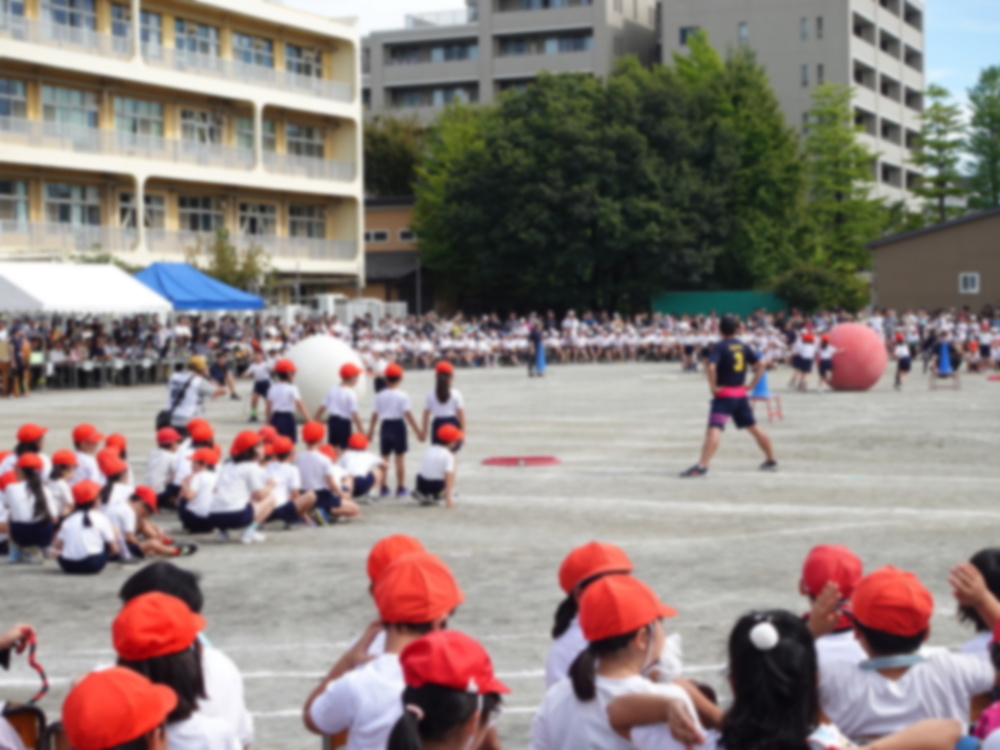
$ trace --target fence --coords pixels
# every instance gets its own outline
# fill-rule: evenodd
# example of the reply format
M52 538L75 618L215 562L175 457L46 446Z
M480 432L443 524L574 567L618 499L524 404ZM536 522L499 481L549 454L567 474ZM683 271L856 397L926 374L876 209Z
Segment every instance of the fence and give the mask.
M714 312L719 315L730 314L745 317L760 309L770 312L787 311L787 303L772 293L748 291L728 291L706 292L666 292L653 299L652 306L654 312L677 315L707 315Z

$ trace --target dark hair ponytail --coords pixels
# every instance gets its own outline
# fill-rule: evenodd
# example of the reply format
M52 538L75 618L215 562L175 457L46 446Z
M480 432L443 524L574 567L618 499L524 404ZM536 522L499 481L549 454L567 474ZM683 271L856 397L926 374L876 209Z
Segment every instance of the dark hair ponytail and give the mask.
M30 442L19 442L15 447L14 454L19 457L26 454L33 453L40 453L40 447L38 441L34 441Z
M118 482L124 477L124 471L107 477L105 485L102 488L99 495L102 506L107 505L110 501L114 486Z
M563 635L569 628L573 620L578 615L578 603L576 597L570 594L558 605L555 613L554 622L551 633L553 639L557 639Z
M624 650L640 631L636 630L626 634L591 642L585 650L581 652L570 667L569 676L572 682L574 692L578 700L585 702L593 700L596 696L596 664L598 657Z
M42 483L41 476L37 470L30 468L22 468L21 471L25 479L25 481L35 500L34 509L34 517L43 519L50 522L54 521L49 509L45 489Z
M443 372L436 375L436 384L435 388L437 401L442 404L446 404L451 399L451 381L452 377L450 373Z
M480 706L479 695L435 685L429 684L418 688L406 687L402 694L403 705L408 707L393 728L388 741L387 750L422 750L426 741L442 741L448 734L468 721ZM495 692L482 696L480 726L484 726L490 715L501 703L501 697Z
M73 512L84 512L84 519L83 523L84 527L88 528L92 526L92 522L90 518L89 511L93 510L95 503L93 502L77 505Z

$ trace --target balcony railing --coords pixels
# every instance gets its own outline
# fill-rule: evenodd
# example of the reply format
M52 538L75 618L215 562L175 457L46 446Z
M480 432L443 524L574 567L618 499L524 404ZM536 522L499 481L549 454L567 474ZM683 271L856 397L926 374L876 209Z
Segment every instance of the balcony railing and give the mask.
M94 251L105 252L131 250L134 246L134 237L127 230L117 227L113 227L40 222L21 222L3 219L0 223L0 247L5 251L13 251L24 250L48 252L71 252Z
M43 15L41 19L29 19L9 12L0 14L0 36L35 43L64 48L70 48L110 57L125 58L130 57L132 47L130 38L126 36L113 36L109 34L96 32L87 26L73 25L56 21L51 8L42 7Z
M270 256L288 259L327 261L331 260L352 261L357 257L357 243L352 241L320 238L290 237L282 237L263 235L232 234L231 241L239 248L259 247ZM211 245L215 240L215 234L210 232L170 231L158 230L146 230L146 245L151 252L185 255L190 251L197 251Z
M356 173L356 167L355 163L288 154L279 154L267 151L264 155L264 163L267 170L279 173L297 176L303 176L313 179L322 179L340 181L354 181Z
M455 26L473 24L479 20L478 6L470 6L465 9L449 11L444 11L409 14L405 16L405 28L421 28Z

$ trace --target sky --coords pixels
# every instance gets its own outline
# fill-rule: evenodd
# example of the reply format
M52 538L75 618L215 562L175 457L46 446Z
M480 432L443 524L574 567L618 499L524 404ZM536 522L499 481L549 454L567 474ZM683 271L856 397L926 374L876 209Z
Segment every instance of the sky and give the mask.
M991 65L1000 65L1000 47L996 44L1000 35L1000 0L925 0L928 81L945 86L964 102L967 89L974 85L982 68ZM397 28L402 26L406 13L460 9L465 7L465 0L283 0L286 4L334 17L359 17L364 35L373 30Z

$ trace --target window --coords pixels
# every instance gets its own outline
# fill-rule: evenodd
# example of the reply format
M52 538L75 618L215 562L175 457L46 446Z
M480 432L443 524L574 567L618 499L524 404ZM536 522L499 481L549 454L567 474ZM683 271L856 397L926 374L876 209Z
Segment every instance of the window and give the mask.
M143 44L155 48L162 47L162 19L160 13L145 11L141 11L141 40Z
M259 203L239 203L239 232L246 235L263 236L272 236L276 234L277 214L277 208L275 204Z
M292 155L316 158L324 158L324 133L320 128L304 126L289 123L285 125L286 139L286 151Z
M0 222L11 222L26 223L28 219L28 197L27 182L23 180L0 180Z
M179 221L181 231L202 232L213 232L223 226L221 206L216 198L205 196L186 196L182 195L178 197Z
M24 4L23 0L0 0L0 29L6 25L8 15L20 18L24 18Z
M97 27L94 0L51 0L42 7L48 10L49 19L53 24L92 31L96 31Z
M817 76L816 80L818 85L823 85L825 81L825 69L824 64L817 64Z
M444 62L468 60L475 60L479 58L479 47L477 43L462 43L456 44L438 45L431 48L430 53L430 62Z
M689 36L699 31L701 27L693 26L681 27L679 31L680 45L686 46L688 41Z
M548 37L544 41L544 50L546 55L579 52L586 51L592 48L593 37L589 35L577 35L573 36Z
M165 225L165 197L161 195L146 195L144 201L145 205L144 220L144 226L149 229L163 229ZM122 228L136 229L135 193L127 192L121 192L119 198L119 223Z
M303 206L289 205L289 232L291 237L304 237L321 239L326 237L324 209L319 206Z
M390 235L388 231L384 230L375 230L365 233L365 242L382 243L389 241Z
M117 132L160 138L164 136L164 126L163 107L162 103L122 97L115 97L114 103L115 115L115 128Z
M977 272L963 272L959 274L959 294L979 295L980 291L980 274Z
M233 59L239 62L270 68L274 67L273 41L239 32L233 34Z
M130 6L116 3L111 4L111 20L112 36L122 38L129 38L131 35L131 10Z
M824 38L824 17L819 15L816 19L816 37L819 41Z
M809 86L809 65L802 65L801 70L801 84L804 88Z
M289 72L307 77L322 78L322 52L317 49L313 49L291 44L286 44L286 67Z
M219 28L183 19L175 19L175 48L190 53L216 57L220 57L220 43Z
M74 184L58 183L45 183L45 216L48 223L78 226L99 226L101 209L100 202L100 191L98 187Z
M0 77L0 117L26 119L26 98L24 82Z
M415 233L410 228L399 230L399 242L411 242L415 241L416 237Z
M181 114L181 134L182 140L201 144L221 144L223 139L223 119L221 115L206 111L200 110L182 109Z
M749 26L747 22L741 22L738 26L738 41L741 46L747 45L749 41Z
M235 122L235 141L238 148L249 150L254 150L254 122L252 117L236 117ZM263 124L263 151L275 152L275 121L265 120Z
M809 38L809 19L804 17L800 21L800 37L802 41L807 41Z
M802 128L803 132L808 133L809 129L810 121L810 113L807 111L802 114Z
M98 128L98 95L94 92L44 85L42 85L43 121L81 128Z

